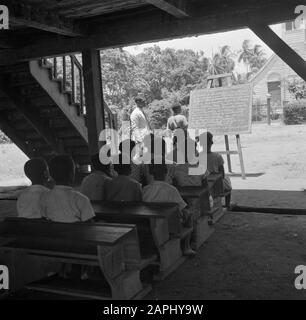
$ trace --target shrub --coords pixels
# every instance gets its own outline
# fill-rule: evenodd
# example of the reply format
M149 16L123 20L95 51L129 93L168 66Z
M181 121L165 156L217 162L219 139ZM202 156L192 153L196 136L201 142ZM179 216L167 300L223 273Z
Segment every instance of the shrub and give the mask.
M284 122L286 125L301 124L306 123L306 100L299 100L297 101L291 102L287 104L284 108Z

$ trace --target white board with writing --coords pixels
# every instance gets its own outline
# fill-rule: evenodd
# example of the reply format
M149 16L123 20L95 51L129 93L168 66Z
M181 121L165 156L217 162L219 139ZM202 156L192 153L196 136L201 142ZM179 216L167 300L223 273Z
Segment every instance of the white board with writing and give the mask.
M252 103L253 87L251 83L241 85L237 85L229 87L222 87L205 89L193 90L190 97L189 118L189 128L194 129L206 129L216 135L224 135L248 133L252 132L251 131Z

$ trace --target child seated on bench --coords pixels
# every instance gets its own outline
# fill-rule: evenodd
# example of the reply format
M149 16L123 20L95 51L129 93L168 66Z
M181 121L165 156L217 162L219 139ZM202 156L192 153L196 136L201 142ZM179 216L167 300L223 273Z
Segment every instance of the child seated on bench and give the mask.
M225 176L224 163L223 157L218 153L216 152L212 152L211 150L213 143L213 134L209 132L207 132L207 167L211 174L212 173L218 173L222 174L223 178L223 185L225 196L225 204L227 208L229 208L231 203L231 192L232 188L231 183L229 177Z
M31 181L32 185L27 188L19 196L17 202L17 207L18 217L34 219L42 218L41 195L49 191L49 190L46 186L50 178L48 166L45 160L40 158L35 158L26 162L24 166L24 170L25 174Z
M181 219L183 226L189 228L193 226L192 216L190 214L187 209L187 205L176 188L165 181L167 174L167 164L150 164L149 167L150 173L153 177L153 181L143 189L143 202L168 202L177 203L181 214ZM190 247L190 235L183 241L183 251L184 255L192 256L196 253Z
M44 193L41 200L44 208L44 213L45 217L53 221L58 222L72 223L77 222L84 222L89 221L94 218L95 214L88 198L79 192L74 190L71 186L73 184L75 176L75 163L69 155L59 155L51 159L49 167L51 177L55 180L56 185L51 191Z
M109 201L142 201L142 191L141 184L135 180L130 177L131 169L130 158L125 156L121 154L119 157L119 164L114 164L114 168L118 175L118 176L109 181L106 182L106 200Z
M110 169L110 165L106 165L102 164L99 158L99 154L96 154L91 157L92 173L85 177L82 182L81 187L81 193L88 197L92 201L101 201L105 200L105 185L106 181L111 180Z

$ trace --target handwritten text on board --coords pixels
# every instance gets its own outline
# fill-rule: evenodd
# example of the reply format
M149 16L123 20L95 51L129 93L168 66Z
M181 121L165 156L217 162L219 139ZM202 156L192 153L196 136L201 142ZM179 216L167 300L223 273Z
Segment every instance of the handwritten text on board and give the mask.
M206 129L216 135L225 135L247 133L251 132L252 100L252 84L248 84L238 85L229 87L225 87L206 89L195 90L191 92L189 116L189 128L196 129Z

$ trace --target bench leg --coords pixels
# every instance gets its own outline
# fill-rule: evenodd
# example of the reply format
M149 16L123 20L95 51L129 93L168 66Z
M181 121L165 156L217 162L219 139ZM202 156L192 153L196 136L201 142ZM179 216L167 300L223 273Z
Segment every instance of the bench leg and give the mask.
M124 261L124 254L123 245L119 243L119 245L111 247L107 247L99 246L98 249L99 264L102 271L111 289L111 293L112 299L130 299L142 290L142 284L140 280L140 270L130 270L126 271L126 267Z
M209 225L208 220L209 220L207 216L202 216L196 221L195 226L194 235L194 239L196 250L200 248L203 244L210 236L214 231L214 229L213 227Z
M0 254L0 264L8 266L9 272L10 281L9 288L9 293L15 292L21 289L28 284L32 282L40 280L47 277L51 274L58 273L61 267L61 263L51 262L41 257L37 257L28 254L22 251L16 249L12 250L1 249Z
M159 273L155 276L155 280L159 281L164 279L171 273L181 264L185 261L185 259L182 255L181 246L180 244L181 240L179 239L172 239L162 245L159 249L160 260L159 265Z

